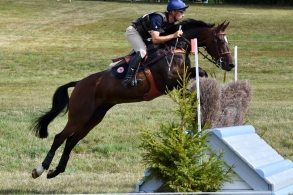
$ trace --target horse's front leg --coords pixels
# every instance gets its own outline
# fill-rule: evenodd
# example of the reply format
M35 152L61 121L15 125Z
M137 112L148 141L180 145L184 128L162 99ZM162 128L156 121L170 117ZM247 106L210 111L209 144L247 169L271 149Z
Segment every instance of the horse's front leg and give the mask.
M195 67L191 67L193 68L188 68L187 74L188 73L190 78L196 78L196 71ZM202 69L199 67L199 76L202 77L208 77L208 76L207 72Z

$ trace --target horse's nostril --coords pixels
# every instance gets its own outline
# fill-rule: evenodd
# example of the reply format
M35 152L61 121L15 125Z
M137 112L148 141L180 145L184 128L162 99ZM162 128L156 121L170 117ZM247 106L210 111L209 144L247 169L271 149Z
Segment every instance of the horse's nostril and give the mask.
M235 64L229 64L230 69L231 68L234 68L235 66Z

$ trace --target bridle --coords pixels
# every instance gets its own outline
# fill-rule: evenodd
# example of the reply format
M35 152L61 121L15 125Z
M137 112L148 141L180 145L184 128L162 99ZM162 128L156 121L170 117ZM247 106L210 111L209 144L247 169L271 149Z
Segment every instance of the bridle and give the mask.
M198 49L198 53L202 55L204 58L202 59L206 59L217 66L218 68L222 68L222 64L223 60L222 59L224 56L231 55L231 51L225 52L221 52L221 50L219 40L219 36L221 35L225 36L226 34L222 32L223 33L216 33L216 31L214 27L212 37L213 39L207 47L203 46L204 50L207 51L212 45L214 43L216 44L216 48L219 58L217 59L209 54L206 54L206 55L203 53ZM190 47L191 49L191 44L189 40L187 40L183 35L179 38L182 38ZM167 58L166 58L169 68L169 72L173 58L174 52L173 54L170 62L168 62ZM198 45L201 43L209 41L212 38L210 37L207 38L198 43ZM175 49L178 41L178 37L175 44Z
M217 66L218 68L222 68L221 65L223 61L222 60L223 56L231 55L231 53L230 51L226 52L221 52L219 40L218 42L218 36L223 35L225 36L227 34L223 33L216 33L215 28L213 30L213 39L207 47L203 47L205 50L206 52L212 45L212 43L215 43L217 48L216 47L219 58L217 59L209 54L206 54L206 55L203 53L198 49L198 53L200 54L206 59ZM188 40L183 36L179 37L181 38L190 45L191 45L190 41ZM198 44L205 42L210 39L212 38L210 36L199 43Z
M222 60L223 56L231 55L231 53L230 51L226 52L221 52L220 45L218 39L220 35L227 35L224 33L216 33L215 28L213 30L213 39L207 47L203 47L205 50L206 52L211 46L213 42L214 44L215 42L216 46L217 53L219 57L217 60L215 57L211 56L208 53L207 55L203 54L199 49L198 52L199 53L204 57L204 59L210 60L209 61L214 64L219 68L222 68L221 65L223 61ZM208 37L208 38L200 42L204 42L210 39L210 37Z

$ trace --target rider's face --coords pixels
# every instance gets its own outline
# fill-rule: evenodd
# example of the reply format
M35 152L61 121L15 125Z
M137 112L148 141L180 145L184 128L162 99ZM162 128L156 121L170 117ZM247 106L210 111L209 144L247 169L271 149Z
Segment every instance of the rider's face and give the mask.
M179 21L183 19L184 15L184 11L178 10L176 10L175 17L174 15L175 21Z

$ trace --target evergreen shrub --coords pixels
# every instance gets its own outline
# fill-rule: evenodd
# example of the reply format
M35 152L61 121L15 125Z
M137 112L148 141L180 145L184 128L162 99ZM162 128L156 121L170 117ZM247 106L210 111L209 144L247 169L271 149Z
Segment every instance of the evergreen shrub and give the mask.
M149 180L153 178L162 181L163 185L156 192L196 192L200 191L205 192L211 192L219 190L225 182L232 182L231 176L234 167L224 168L224 162L222 159L224 152L216 155L216 151L212 151L207 144L209 133L205 133L204 131L208 127L204 127L202 132L198 132L198 126L194 116L195 116L197 106L196 91L189 92L188 87L188 78L185 73L184 77L180 80L181 86L171 91L168 91L168 95L178 106L173 110L180 118L179 122L172 121L165 125L161 123L159 132L152 133L146 129L142 129L143 138L143 142L141 146L144 150L143 159L144 163L148 167L149 175L144 177L144 180Z

